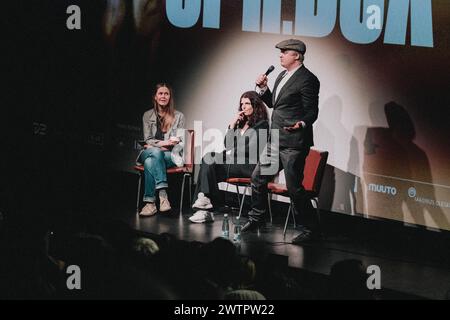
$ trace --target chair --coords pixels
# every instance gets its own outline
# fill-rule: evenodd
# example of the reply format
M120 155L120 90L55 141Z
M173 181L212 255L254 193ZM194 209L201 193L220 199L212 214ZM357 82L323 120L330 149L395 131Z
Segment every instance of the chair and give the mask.
M183 179L181 187L180 212L180 217L182 214L183 203L184 195L184 191L186 179L189 179L189 190L190 194L189 198L192 203L191 194L192 196L192 179L194 175L194 156L195 152L194 147L195 146L194 141L194 130L187 130L187 137L185 145L183 154L185 161L184 166L180 167L173 167L167 169L167 174L183 174ZM144 169L144 165L137 165L133 168L139 172L139 177L138 186L136 207L137 213L139 212L141 188L142 180Z
M314 202L316 209L319 225L320 227L320 215L318 199L329 152L316 150L311 149L305 161L304 176L302 184L310 200ZM268 189L270 193L289 197L289 196L286 184L270 183L268 185ZM290 204L286 218L283 234L284 238L289 220L290 214L292 214L295 229L295 217L293 207L292 199L290 199Z
M240 219L242 213L244 201L247 194L247 190L252 187L251 186L251 178L239 178L233 177L226 179L227 184L228 183L236 186L236 190L238 199L238 203L240 204L239 213L239 217ZM272 218L271 201L270 194L268 194L268 207L269 211L270 221L272 224ZM239 185L240 186L246 187L244 189L243 195L241 200L240 198Z

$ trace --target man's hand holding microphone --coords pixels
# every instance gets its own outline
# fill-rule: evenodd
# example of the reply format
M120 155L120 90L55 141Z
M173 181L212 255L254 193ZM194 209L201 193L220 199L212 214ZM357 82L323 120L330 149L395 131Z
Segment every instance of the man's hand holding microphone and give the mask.
M268 81L268 76L265 74L261 74L256 80L256 85L261 89L263 89L267 87Z
M256 80L256 86L260 88L261 89L265 89L267 88L268 80L268 76L275 68L272 64L267 70L265 74L260 75Z

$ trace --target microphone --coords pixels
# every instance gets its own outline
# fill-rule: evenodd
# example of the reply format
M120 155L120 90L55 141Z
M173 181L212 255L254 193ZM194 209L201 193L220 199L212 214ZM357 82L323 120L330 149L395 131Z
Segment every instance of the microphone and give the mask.
M241 122L241 118L239 118L236 122L236 127L238 128Z
M265 74L265 76L268 76L275 68L272 64L267 70Z

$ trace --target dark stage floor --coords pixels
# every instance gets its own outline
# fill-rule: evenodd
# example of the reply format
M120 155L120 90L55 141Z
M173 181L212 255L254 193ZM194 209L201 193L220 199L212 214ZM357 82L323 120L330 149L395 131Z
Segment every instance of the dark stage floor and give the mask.
M243 234L239 253L255 258L259 258L269 255L276 255L282 260L286 260L291 267L323 275L328 275L331 267L335 262L346 259L357 259L362 261L366 266L373 265L379 266L381 270L381 284L383 288L414 296L431 299L444 299L450 287L450 269L446 261L441 263L441 259L432 259L432 248L422 247L421 243L408 242L409 250L388 241L367 241L363 239L344 236L335 230L331 232L326 232L323 239L318 242L300 246L290 244L291 239L298 233L290 224L285 239L283 239L283 213L278 215L275 208L274 214L275 218L273 224L269 224L265 232ZM139 218L134 212L123 213L120 219L125 221L137 230L155 234L170 233L182 240L208 242L220 236L223 218L223 214L215 214L215 222L204 224L193 224L187 219L190 215L187 211L181 218L177 213L167 214L161 214L148 218Z

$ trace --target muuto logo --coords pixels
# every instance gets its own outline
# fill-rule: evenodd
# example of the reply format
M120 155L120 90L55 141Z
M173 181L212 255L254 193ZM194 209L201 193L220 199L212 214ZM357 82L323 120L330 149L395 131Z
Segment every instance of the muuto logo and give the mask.
M371 183L371 184L368 185L368 190L374 192L386 194L394 196L397 194L397 190L395 187Z

